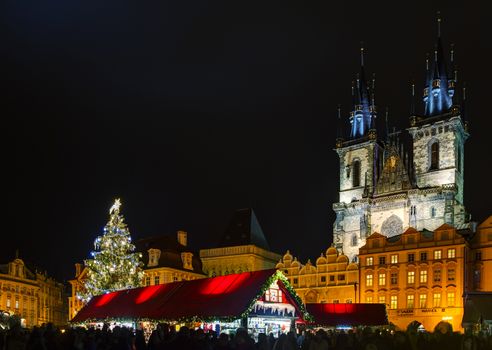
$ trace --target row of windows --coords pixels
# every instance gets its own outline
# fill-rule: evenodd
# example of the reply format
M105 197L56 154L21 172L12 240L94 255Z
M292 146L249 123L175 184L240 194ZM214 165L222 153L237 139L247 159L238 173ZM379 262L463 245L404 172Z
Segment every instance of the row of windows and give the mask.
M443 258L442 254L442 250L433 250L433 256L434 260L439 260ZM456 248L451 248L447 250L447 258L456 258ZM399 261L399 254L394 254L390 256L390 264L397 264ZM420 252L420 261L428 261L428 252ZM407 262L415 262L415 253L407 253ZM366 257L366 266L374 266L374 257ZM381 256L377 259L380 265L386 265L386 256Z
M432 293L432 307L442 307L442 293ZM418 308L425 308L429 307L428 305L427 294L418 294ZM447 307L451 307L456 306L456 292L447 292ZM406 301L406 308L415 308L415 294L408 294ZM389 302L390 309L398 309L398 295L391 295ZM382 304L386 304L386 295L379 295L377 301L377 302ZM374 303L375 301L372 296L366 296L366 303Z
M428 283L428 270L420 270L418 277L418 281L421 283ZM447 281L451 282L455 281L456 277L456 270L453 268L447 268ZM416 271L407 271L407 284L415 284L416 278ZM378 273L378 286L386 286L386 273ZM433 272L433 282L441 282L441 269L434 269ZM373 274L366 274L366 287L373 287L374 283L374 278ZM393 271L390 275L390 281L391 285L398 285L398 273Z
M343 274L338 274L337 276L333 275L329 275L329 281L330 283L334 283L336 280L341 281L345 281L345 275ZM289 281L294 284L298 284L299 283L299 279L297 278L293 278ZM327 281L326 276L321 276L320 278L320 282L324 283Z

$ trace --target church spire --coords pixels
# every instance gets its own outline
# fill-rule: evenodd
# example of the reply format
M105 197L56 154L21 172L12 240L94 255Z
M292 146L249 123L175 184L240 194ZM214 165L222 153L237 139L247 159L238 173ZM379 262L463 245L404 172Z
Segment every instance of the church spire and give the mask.
M449 111L453 103L452 98L454 95L454 88L455 86L454 79L448 79L448 72L446 66L446 61L443 53L443 49L441 37L441 17L438 11L437 18L437 43L433 54L433 58L429 65L429 59L426 60L426 82L423 95L423 99L425 107L425 116L432 116L441 114ZM454 61L454 51L451 50L452 61Z
M341 117L341 105L339 104L337 108L337 132L336 147L342 147L343 141L344 141L343 128L343 123Z
M365 75L365 65L364 48L361 43L360 54L361 65L360 68L360 72L357 76L355 90L353 85L352 91L354 103L353 110L351 113L351 131L350 135L352 139L366 136L372 126L373 112L371 106L374 106L374 100L371 101L371 96L370 89L367 83Z

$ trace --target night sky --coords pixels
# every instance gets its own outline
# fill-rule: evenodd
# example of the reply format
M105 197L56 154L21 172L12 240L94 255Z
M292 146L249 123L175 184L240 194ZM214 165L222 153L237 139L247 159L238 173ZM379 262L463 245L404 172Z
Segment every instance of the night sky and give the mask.
M309 258L314 259L331 244L333 216L331 205L337 201L338 158L334 150L337 104L341 104L345 118L351 108L351 81L359 70L359 42L364 41L366 72L376 72L376 100L380 113L389 106L390 126L407 127L410 108L409 82L415 79L418 96L418 111L422 112L421 94L425 71L425 57L436 41L436 11L443 13L442 34L445 47L454 42L460 82L467 81L467 107L471 136L466 145L465 203L474 220L481 221L492 213L490 176L492 140L491 119L492 48L485 2L397 2L379 9L372 1L347 1L337 5L332 1L253 2L163 1L58 1L35 2L5 1L1 20L6 38L0 46L2 96L2 136L4 140L3 189L7 194L0 249L0 264L11 260L18 248L21 257L42 267L61 281L73 277L73 264L87 258L96 236L101 234L114 198L122 198L122 211L134 239L186 230L193 249L216 246L235 209L253 207L273 250L282 253L289 249L304 262Z

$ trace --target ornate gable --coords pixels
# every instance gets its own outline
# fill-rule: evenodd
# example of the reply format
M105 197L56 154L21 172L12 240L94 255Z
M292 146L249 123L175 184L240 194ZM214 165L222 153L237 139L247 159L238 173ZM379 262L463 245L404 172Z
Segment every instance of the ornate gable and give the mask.
M377 182L375 193L377 195L411 189L412 187L406 168L402 159L393 145L388 145L385 151L385 159L382 172Z

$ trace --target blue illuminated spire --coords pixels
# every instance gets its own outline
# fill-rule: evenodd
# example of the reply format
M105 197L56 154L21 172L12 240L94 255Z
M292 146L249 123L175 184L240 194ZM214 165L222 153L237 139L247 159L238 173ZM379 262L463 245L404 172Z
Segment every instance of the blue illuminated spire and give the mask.
M436 46L432 58L427 57L426 62L426 82L423 95L423 99L425 106L425 116L432 116L444 113L450 110L453 104L452 99L454 95L455 81L454 77L448 77L448 72L446 66L446 61L444 57L440 31L441 19L439 13L438 14L437 22L438 30L437 44ZM454 59L454 52L452 48L451 53L451 58L452 64Z
M351 129L350 136L353 139L366 136L373 125L372 120L375 116L375 112L374 99L370 92L366 81L364 67L364 48L361 46L361 67L360 74L357 75L356 84L352 86L353 104L354 102L353 110L350 116Z

